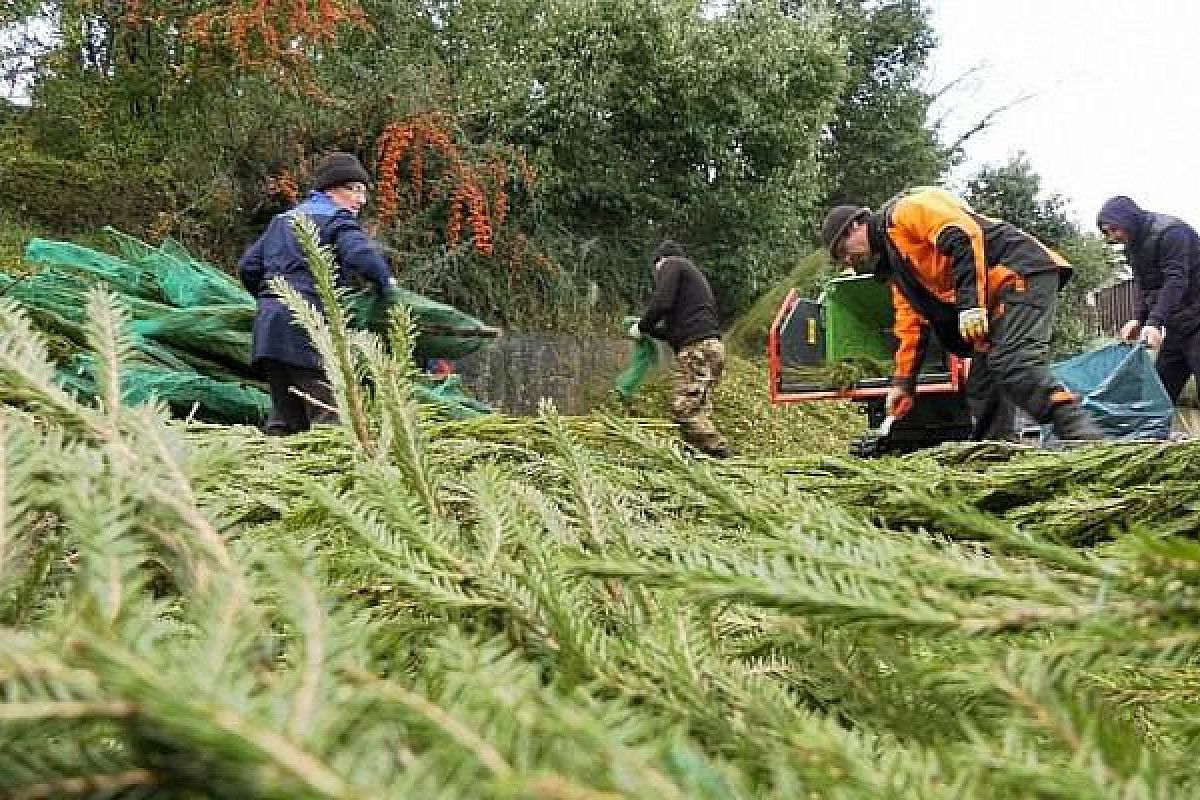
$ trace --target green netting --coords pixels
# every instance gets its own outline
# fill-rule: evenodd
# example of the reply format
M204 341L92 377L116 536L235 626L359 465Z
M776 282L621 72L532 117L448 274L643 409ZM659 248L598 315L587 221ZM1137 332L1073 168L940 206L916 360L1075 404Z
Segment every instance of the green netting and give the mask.
M658 355L656 342L648 336L642 336L634 341L634 345L628 366L617 376L615 383L616 390L624 403L630 402L647 377L658 365ZM640 321L638 316L626 316L622 324L624 330L628 330L634 323Z
M23 255L26 262L57 267L56 274L68 270L77 274L80 280L89 284L98 279L109 285L114 291L128 298L140 298L159 300L162 296L153 276L133 267L130 263L118 257L68 242L46 240L37 238L30 240Z
M120 256L61 241L34 239L27 244L25 260L43 267L38 272L19 279L0 273L0 293L22 304L50 341L53 354L63 366L59 376L63 385L88 396L95 391L93 371L88 359L79 353L87 347L84 326L88 291L101 284L121 297L132 319L131 334L136 352L122 379L127 401L137 403L156 396L176 412L214 421L259 423L270 405L264 384L255 376L250 359L255 300L237 281L214 266L193 258L180 243L168 240L156 248L114 229L106 228ZM392 298L410 307L417 329L417 358L459 358L480 348L490 332L480 320L447 305L401 289ZM447 414L460 418L490 411L488 407L467 396L458 382L448 381L435 387L418 386L422 400L442 406ZM369 293L359 293L351 298L353 317L364 326L382 329L386 305Z
M419 360L435 358L457 359L477 351L484 342L488 328L482 321L451 306L403 289L396 289L388 302L399 302L409 309L418 332L414 353ZM360 327L380 331L384 325L386 306L374 293L357 293L352 300L354 319Z
M459 376L453 375L429 384L417 384L415 388L418 398L437 405L440 411L454 419L468 419L492 412L490 407L467 394Z
M250 370L251 335L254 313L254 307L202 306L188 309L165 309L154 316L135 320L132 327L135 332L147 338L202 356Z
M151 276L165 300L178 307L210 306L228 304L254 306L253 300L240 283L216 267L193 258L180 243L168 238L156 249L135 238L109 227L104 230L114 240L124 259L142 272Z
M258 424L265 420L270 408L269 395L255 384L223 381L195 372L135 364L126 366L122 371L122 400L131 406L161 399L176 414L210 422ZM94 359L88 354L78 354L58 369L57 380L61 386L84 397L94 397L96 392Z
M218 359L226 359L242 367L241 372L250 377L250 325L254 312L253 308L224 306L181 309L123 294L122 299L132 318L132 334L138 350L147 360L176 368L187 369L184 354L206 355ZM84 329L89 284L78 275L49 267L20 281L0 274L0 293L21 303L42 330L70 339L81 348L87 344Z

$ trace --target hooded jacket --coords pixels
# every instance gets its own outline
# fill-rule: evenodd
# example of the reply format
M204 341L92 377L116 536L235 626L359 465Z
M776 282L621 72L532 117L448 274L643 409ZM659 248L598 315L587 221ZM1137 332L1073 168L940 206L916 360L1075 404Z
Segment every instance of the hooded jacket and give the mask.
M1061 288L1073 272L1066 260L1014 225L975 213L964 201L938 188L919 188L890 199L867 223L872 253L880 256L875 274L890 283L894 314L894 332L898 341L893 384L913 388L932 330L947 351L968 357L973 349L958 333L958 312L972 308L984 308L995 314L1001 292L1022 276L1057 270Z
M716 302L709 283L698 267L686 257L670 256L660 260L655 268L653 293L639 322L639 328L646 333L666 340L676 352L688 345L704 339L720 337L720 331Z
M382 252L369 239L353 213L336 205L325 192L313 192L303 203L273 219L262 236L249 247L239 261L239 274L244 286L256 298L257 308L252 335L252 360L272 359L294 366L308 368L322 368L320 357L305 331L294 323L292 312L270 289L272 279L280 277L318 309L322 308L308 262L292 229L292 220L299 214L307 214L318 227L320 245L332 247L337 269L335 277L338 285L348 286L352 275L371 283L382 296L396 285Z
M1129 236L1124 250L1139 291L1135 294L1134 318L1141 324L1192 330L1200 325L1200 238L1192 227L1176 217L1143 210L1127 196L1116 196L1105 202L1097 216L1097 226L1117 226Z

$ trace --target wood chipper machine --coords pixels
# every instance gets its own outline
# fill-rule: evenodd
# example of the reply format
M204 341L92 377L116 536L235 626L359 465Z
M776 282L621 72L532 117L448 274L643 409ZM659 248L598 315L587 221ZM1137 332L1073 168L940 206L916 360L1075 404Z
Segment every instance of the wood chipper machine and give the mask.
M932 336L918 377L914 407L910 415L888 422L885 407L897 342L893 333L893 313L888 287L870 276L846 276L829 281L818 301L801 299L794 289L787 294L769 330L768 357L771 402L781 404L845 400L860 404L866 411L869 433L851 444L850 453L864 457L908 452L945 442L970 439L972 425L963 390L969 360L944 352Z

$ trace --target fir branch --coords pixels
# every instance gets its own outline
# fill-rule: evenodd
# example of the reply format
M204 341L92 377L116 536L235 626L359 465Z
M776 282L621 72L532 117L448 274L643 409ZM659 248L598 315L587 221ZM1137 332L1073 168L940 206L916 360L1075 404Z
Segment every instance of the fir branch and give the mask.
M389 319L390 353L386 352L381 341L373 335L364 334L359 346L376 389L378 404L390 445L390 457L404 472L432 518L439 519L445 515L438 493L442 480L428 454L428 436L414 392L413 349L418 331L406 306L391 308Z
M293 313L295 323L304 329L319 352L343 417L349 420L350 427L364 453L371 458L375 452L375 444L370 435L359 370L349 345L349 323L343 304L346 292L336 284L334 255L331 247L320 243L320 233L312 219L301 213L292 217L292 229L309 265L321 307L319 311L282 278L276 278L271 285Z
M544 402L540 408L540 413L559 453L559 463L567 482L567 496L574 505L580 525L592 547L602 552L609 537L608 520L613 513L602 482L596 478L589 457L572 439L571 435L564 427L552 404Z
M141 697L143 701L136 709L137 714L153 724L161 736L176 736L181 743L225 740L224 748L235 748L297 782L303 791L317 797L345 800L377 796L355 787L318 758L282 734L263 725L240 708L215 702L215 698L189 695L178 691L173 676L155 669L152 664L116 644L84 633L70 643L80 654L97 665L98 670L111 676L130 694ZM114 709L124 709L127 704L115 703Z
M498 750L471 729L425 697L393 683L385 682L360 669L346 669L348 676L359 686L366 689L382 701L396 703L421 715L465 750L471 753L497 778L505 778L514 771Z
M9 800L55 800L71 796L119 796L127 792L152 790L166 782L162 773L145 769L129 769L108 774L92 773L86 776L66 777L59 780L26 786L8 792L3 796Z
M31 323L23 308L13 300L0 297L0 386L14 392L18 400L28 403L31 407L51 420L72 429L94 430L97 425L94 413L79 404L58 386L54 379L55 372L43 337Z
M20 722L50 720L119 719L135 716L139 711L138 707L131 703L113 701L107 702L60 701L56 702L10 702L0 703L0 722Z
M96 288L88 292L86 311L87 318L86 331L88 344L95 358L97 394L103 411L112 429L118 428L123 400L121 368L123 364L130 360L136 348L129 333L130 319L128 312L119 304L117 298L104 289Z

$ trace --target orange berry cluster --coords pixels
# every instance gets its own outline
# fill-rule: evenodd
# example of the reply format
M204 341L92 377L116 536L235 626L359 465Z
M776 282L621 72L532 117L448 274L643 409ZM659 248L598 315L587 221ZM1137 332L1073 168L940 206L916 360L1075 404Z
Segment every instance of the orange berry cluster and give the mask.
M266 190L268 195L281 197L289 205L295 205L299 198L299 185L286 168L277 175L269 176L267 180Z
M309 57L305 51L308 46L332 43L342 25L361 27L366 25L366 16L353 0L251 0L241 3L234 3L194 15L187 23L186 40L204 49L227 46L240 66L257 68L294 66L306 64Z
M405 205L414 210L422 207L426 201L446 197L440 185L427 180L427 152L436 155L442 163L442 176L450 180L449 203L445 231L446 242L454 247L461 241L465 229L469 231L472 245L481 255L489 256L493 254L495 233L505 224L508 212L508 194L503 190L510 168L497 157L481 165L469 164L452 138L450 121L442 114L431 112L414 116L386 127L378 141L378 205L380 221L385 227L399 217L401 204L400 173L402 164L406 164L409 180ZM489 205L489 184L492 197ZM519 159L518 164L524 165L524 159ZM528 167L518 166L524 172Z

